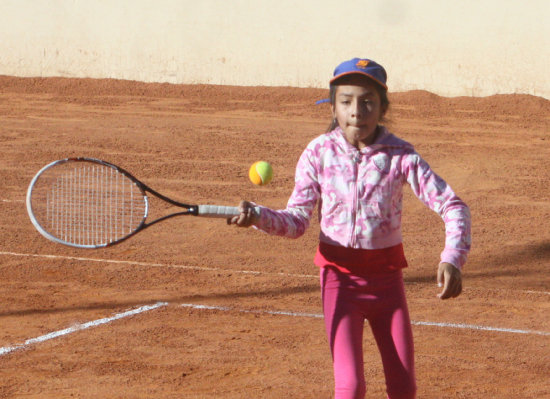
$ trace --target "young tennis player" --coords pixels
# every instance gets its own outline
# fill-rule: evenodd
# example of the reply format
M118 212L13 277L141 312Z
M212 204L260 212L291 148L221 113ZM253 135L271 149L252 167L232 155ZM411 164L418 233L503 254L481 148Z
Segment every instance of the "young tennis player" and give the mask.
M437 273L437 281L442 288L438 298L445 299L458 296L462 289L461 270L470 248L470 216L468 207L416 152L412 145L390 133L381 123L389 105L386 82L386 72L382 66L369 59L353 59L338 65L330 82L330 100L333 122L327 132L313 140L301 155L296 168L295 187L285 210L274 210L245 201L240 204L241 213L227 222L245 227L253 225L267 233L296 238L303 234L308 226L314 207L318 204L320 212L320 242L313 262L319 266L325 326L333 359L336 398L364 398L366 392L362 344L364 320L368 321L382 358L389 399L415 399L416 389L412 330L405 296L402 270L407 264L402 245L401 224L403 186L407 183L418 198L441 216L445 224L446 238Z

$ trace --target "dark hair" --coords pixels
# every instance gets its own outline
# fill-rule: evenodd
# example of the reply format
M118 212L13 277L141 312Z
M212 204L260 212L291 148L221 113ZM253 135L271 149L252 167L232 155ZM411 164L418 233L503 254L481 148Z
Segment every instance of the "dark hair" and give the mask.
M388 96L387 90L377 84L375 86L381 102L381 106L387 110L389 109L390 103ZM331 106L334 106L337 87L344 82L344 79L338 79L338 81L330 84L329 94L329 98ZM337 119L333 118L326 132L329 132L335 129L338 125ZM385 122L386 120L383 116L380 121Z

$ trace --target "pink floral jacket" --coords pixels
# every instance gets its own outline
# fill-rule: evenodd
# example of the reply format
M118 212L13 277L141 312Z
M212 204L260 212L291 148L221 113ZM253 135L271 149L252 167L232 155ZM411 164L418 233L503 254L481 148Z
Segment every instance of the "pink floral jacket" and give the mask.
M401 225L403 186L407 182L417 197L431 209L440 215L445 224L446 236L445 247L441 255L441 261L450 263L460 269L464 264L470 248L470 213L467 206L415 151L412 145L398 138L383 128L374 143L360 151L348 143L341 129L337 128L314 139L301 155L296 168L295 187L285 210L274 210L260 206L260 215L256 227L270 234L296 238L302 235L307 228L315 206L319 201L320 241L330 244L363 249L378 249L393 246L402 242Z

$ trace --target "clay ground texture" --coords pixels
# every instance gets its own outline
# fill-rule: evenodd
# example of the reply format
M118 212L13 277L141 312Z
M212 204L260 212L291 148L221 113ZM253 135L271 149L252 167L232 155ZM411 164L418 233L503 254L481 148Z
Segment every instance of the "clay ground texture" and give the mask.
M46 163L71 156L95 157L120 165L161 193L186 202L235 205L243 198L275 208L284 208L292 189L295 163L308 141L325 131L330 119L329 105L313 105L328 92L314 89L153 84L111 80L65 79L27 79L0 77L0 394L2 398L331 398L333 391L331 362L321 312L318 272L312 261L319 230L315 220L303 238L294 241L228 225L222 220L182 217L165 221L116 246L100 250L78 250L50 242L38 234L27 216L24 199L31 177ZM419 398L550 398L550 186L550 101L526 95L445 98L421 91L390 94L389 129L413 145L472 209L473 248L464 270L464 293L456 300L438 301L435 272L444 241L444 224L406 189L403 226L405 252L410 263L405 278L415 341ZM385 389L379 355L366 324L364 345L368 398L383 398ZM272 163L275 177L268 186L255 186L248 181L248 166L261 159ZM153 212L169 212L162 206L152 203Z

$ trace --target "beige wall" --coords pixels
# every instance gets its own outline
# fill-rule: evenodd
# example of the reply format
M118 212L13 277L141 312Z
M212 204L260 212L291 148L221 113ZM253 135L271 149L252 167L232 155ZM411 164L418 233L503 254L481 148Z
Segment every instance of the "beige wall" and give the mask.
M341 61L357 56L374 58L388 69L390 91L422 89L446 96L468 95L483 96L498 93L526 93L550 98L549 76L550 56L550 0L298 0L0 0L0 74L20 76L49 76L115 78L157 82L325 87L334 67Z

